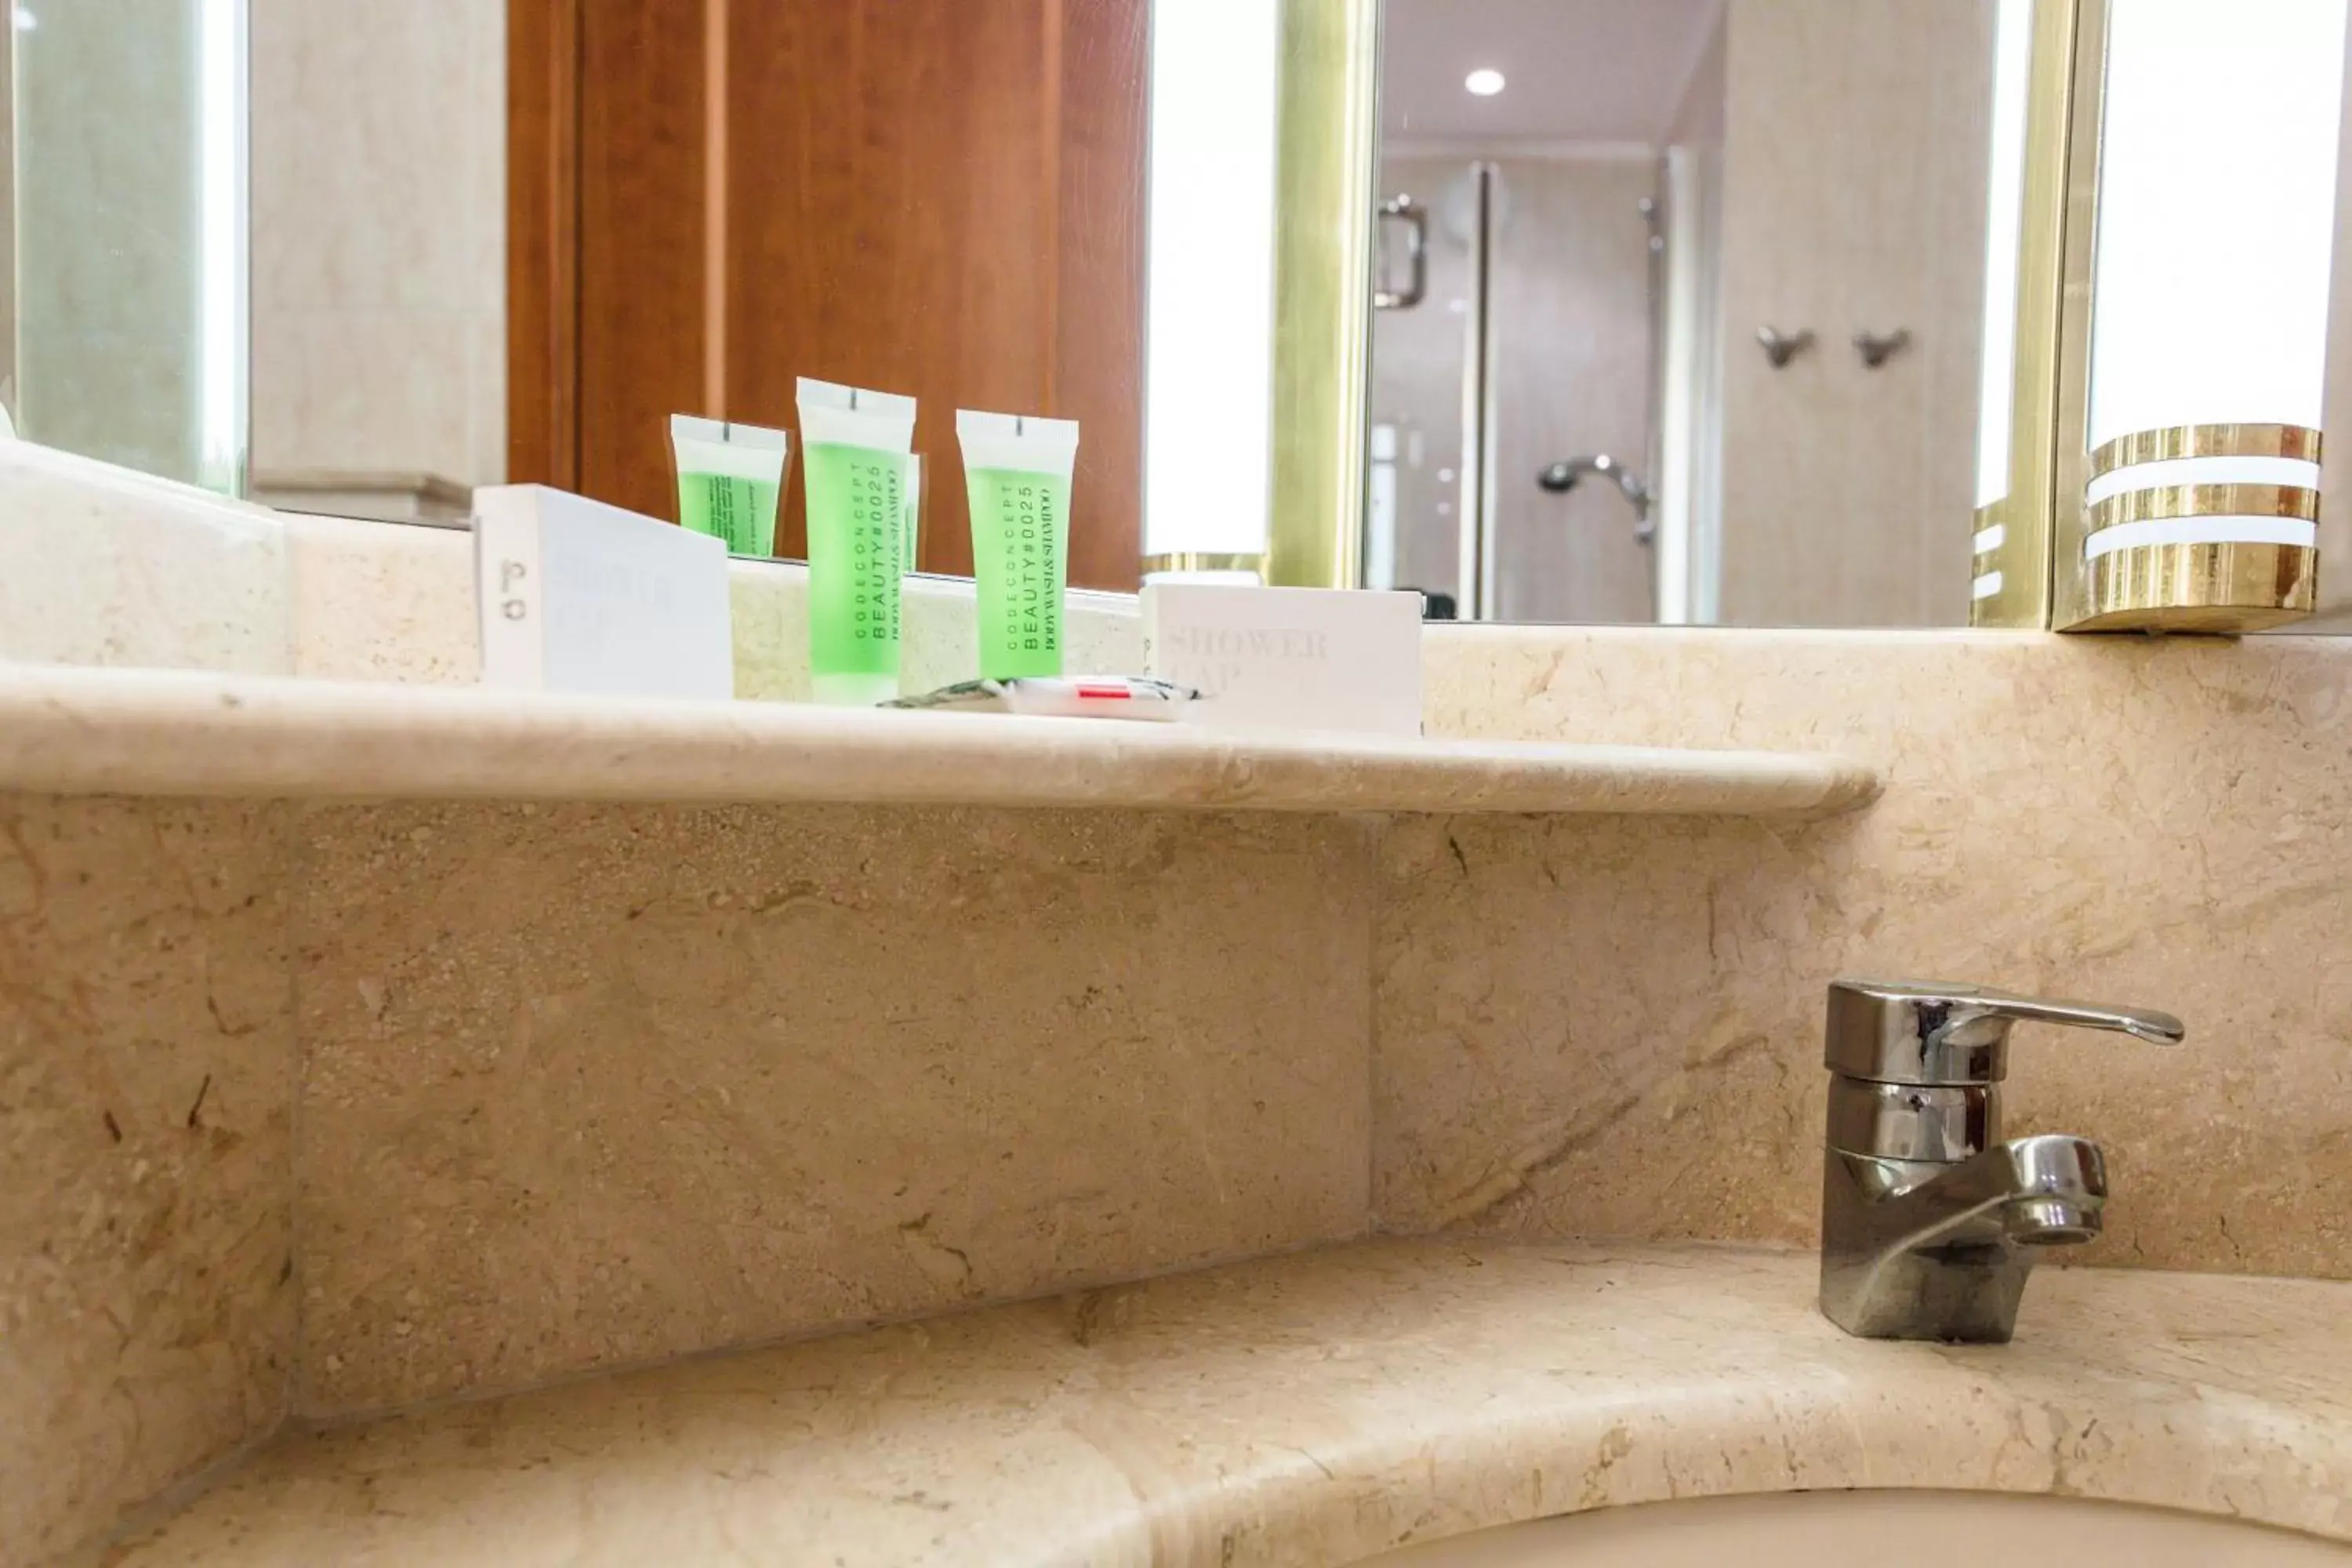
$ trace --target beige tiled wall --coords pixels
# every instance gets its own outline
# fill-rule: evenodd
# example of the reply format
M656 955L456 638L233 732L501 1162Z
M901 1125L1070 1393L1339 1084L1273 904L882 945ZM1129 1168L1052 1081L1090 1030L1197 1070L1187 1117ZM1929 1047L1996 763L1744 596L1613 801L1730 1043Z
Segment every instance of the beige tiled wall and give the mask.
M344 808L309 816L299 914L306 1408L342 1411L1163 1270L1359 1234L1367 1221L1370 828L1358 821L1128 814L549 807Z
M1723 210L1722 624L1742 626L1936 626L1965 623L1969 576L1964 538L1974 510L1994 5L1978 0L1729 0ZM1776 371L1752 340L1760 326L1816 332L1814 348ZM1857 331L1910 330L1911 344L1875 372L1864 369L1849 341Z
M253 468L262 482L286 472L418 473L471 485L501 481L505 473L505 6L501 0L251 0Z

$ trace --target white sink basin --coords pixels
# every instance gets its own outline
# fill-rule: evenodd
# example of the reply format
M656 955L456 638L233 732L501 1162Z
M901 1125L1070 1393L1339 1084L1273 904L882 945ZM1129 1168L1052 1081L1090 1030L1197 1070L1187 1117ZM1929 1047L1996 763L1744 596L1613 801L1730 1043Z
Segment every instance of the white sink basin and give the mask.
M1608 1509L1466 1535L1365 1559L1358 1568L1813 1568L1874 1561L1915 1568L1995 1568L2005 1563L2062 1564L2069 1568L2342 1568L2352 1565L2352 1547L2284 1531L2189 1514L2063 1499L1930 1491L1843 1491L1755 1496Z

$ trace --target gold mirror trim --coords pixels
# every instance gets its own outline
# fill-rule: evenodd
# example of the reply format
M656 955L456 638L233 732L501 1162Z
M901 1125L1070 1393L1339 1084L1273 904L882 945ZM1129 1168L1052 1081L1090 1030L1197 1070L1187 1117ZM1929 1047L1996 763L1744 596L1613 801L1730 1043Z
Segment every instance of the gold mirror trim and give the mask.
M2319 517L2320 494L2313 488L2241 482L2160 487L2122 493L2098 501L2090 508L2089 532L2138 521L2210 517L2269 517L2314 521Z
M2063 273L2063 307L2058 322L2054 483L2048 501L2051 509L2050 555L2042 569L2049 584L2050 627L2077 630L2095 609L2083 546L2087 529L2089 373L2110 0L2079 0L2075 7L2074 78L2070 102Z
M1147 555L1140 560L1140 570L1143 574L1249 572L1263 575L1265 558L1261 552L1175 552Z
M2180 426L2130 433L2105 442L2091 454L2091 471L2095 478L2124 468L2156 462L2222 456L2275 458L2317 462L2321 459L2322 436L2320 430L2298 425L2270 423L2229 423Z
M2118 551L2089 562L2085 578L2090 604L2090 616L2070 630L2156 630L2189 633L2233 633L2260 630L2309 616L2316 602L2317 552L2310 547L2272 544L2206 543L2139 546Z
M1971 556L1980 573L1986 563L1997 562L2001 556L2006 541L2005 502L1997 501L1976 509L1974 515L1974 537L1979 537L1990 528L2000 525L2005 531L2002 543L1987 550L1976 550Z
M1273 405L1275 409L1266 582L1285 585L1355 588L1361 581L1378 135L1380 0L1282 0Z
M2087 254L2071 230L2089 219L2084 181L2095 176L2095 151L2078 144L2095 139L2103 68L2104 0L2032 0L2024 176L2020 235L2018 305L2012 330L2015 355L2007 496L1977 514L1978 530L1998 521L2005 529L2002 546L1977 562L1980 576L1989 566L2002 574L2000 591L1971 603L1971 626L2045 630L2052 619L2053 502L2058 486L2058 428L2066 379L2061 331L2066 310L2088 290Z

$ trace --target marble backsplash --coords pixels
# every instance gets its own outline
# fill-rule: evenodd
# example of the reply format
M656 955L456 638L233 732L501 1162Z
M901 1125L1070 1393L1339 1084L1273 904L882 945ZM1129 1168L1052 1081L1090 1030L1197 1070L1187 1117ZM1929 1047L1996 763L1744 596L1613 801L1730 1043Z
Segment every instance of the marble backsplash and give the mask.
M0 439L0 660L137 668L185 668L344 680L472 684L480 667L468 531L282 513L28 441ZM754 700L807 700L806 569L799 563L738 560L730 566L738 697ZM920 691L970 678L977 668L974 592L967 580L908 578L905 604L905 686ZM1073 591L1064 626L1074 669L1126 673L1140 668L1140 628L1133 596Z
M2339 960L2352 879L2352 644L2331 638L2074 639L1997 634L1685 633L1470 627L1437 638L1428 688L1433 731L1614 742L1835 749L1884 768L1888 790L1872 812L1802 830L1749 822L1489 818L1396 823L1384 839L1376 973L1376 1208L1384 1227L1551 1237L1739 1237L1807 1243L1814 1234L1825 1075L1820 1057L1823 982L1853 973L1964 981L2160 1006L2189 1020L2188 1045L2168 1052L2116 1036L2020 1029L2006 1093L2008 1130L2075 1131L2104 1142L2117 1197L2084 1261L2341 1277L2352 1272L2352 1219L2326 1195L2352 1168L2352 974Z
M1841 749L1888 769L1887 797L1866 814L1812 825L1631 817L1278 818L1185 814L485 805L277 805L249 875L285 912L291 974L257 1038L299 1041L300 1409L329 1415L1389 1229L1572 1237L1809 1239L1819 1173L1821 986L1838 973L1908 972L2162 1005L2190 1020L2187 1048L2021 1030L2010 1093L2012 1129L2079 1131L2107 1144L2118 1195L2095 1260L2352 1277L2352 1236L2326 1195L2352 1162L2352 984L2326 962L2352 858L2341 733L2352 643L2070 642L2018 637L1463 630L1432 635L1432 727L1458 731ZM142 865L173 805L116 805L87 874Z
M295 994L304 1067L297 1205L308 1347L301 1405L324 1413L535 1382L566 1372L1138 1276L1360 1234L1367 1227L1373 824L1343 817L942 810L523 806L338 807L305 815Z
M293 578L291 647L296 674L320 679L468 684L478 677L478 636L475 621L470 535L462 531L365 522L319 517L288 517L285 530ZM735 690L740 700L810 700L804 565L737 560L730 566L730 607L736 647ZM968 582L917 577L906 581L903 687L912 693L970 679L977 671L977 632L972 589ZM1141 666L1139 623L1132 596L1078 591L1070 594L1065 626L1070 668L1089 673L1132 672Z
M0 438L0 660L87 665L203 668L265 675L294 674L289 530L267 509L229 501L205 491L23 440Z

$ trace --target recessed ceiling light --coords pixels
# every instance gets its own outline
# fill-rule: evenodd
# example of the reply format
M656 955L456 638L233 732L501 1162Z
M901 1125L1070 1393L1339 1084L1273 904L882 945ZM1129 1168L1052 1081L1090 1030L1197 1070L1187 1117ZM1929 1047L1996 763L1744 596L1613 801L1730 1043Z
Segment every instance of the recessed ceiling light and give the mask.
M1507 84L1505 76L1498 69L1481 68L1469 73L1465 81L1465 89L1473 95L1482 97L1494 97L1504 91Z

